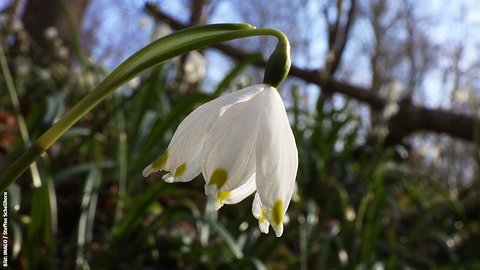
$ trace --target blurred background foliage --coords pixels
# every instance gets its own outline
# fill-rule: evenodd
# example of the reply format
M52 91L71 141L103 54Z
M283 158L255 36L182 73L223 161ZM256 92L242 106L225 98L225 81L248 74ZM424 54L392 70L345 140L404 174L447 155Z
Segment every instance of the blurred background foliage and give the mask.
M476 24L470 19L480 12L474 1L460 1L443 5L429 1L354 0L248 1L136 1L12 0L2 4L0 12L2 60L0 83L0 168L7 166L36 138L91 89L120 61L149 41L183 26L223 21L247 22L260 27L278 27L291 39L294 69L290 78L281 89L296 137L300 159L296 193L288 211L288 223L282 238L261 234L251 213L253 197L215 212L205 195L201 176L189 183L165 184L159 173L146 179L141 176L142 169L166 149L171 136L182 119L197 106L222 94L260 81L263 73L261 52L266 56L274 45L272 40L258 38L232 42L216 49L195 52L153 68L124 86L80 121L9 189L9 264L12 269L444 269L480 269L480 228L478 124L478 75L480 59L474 48L478 48L478 35L469 35Z

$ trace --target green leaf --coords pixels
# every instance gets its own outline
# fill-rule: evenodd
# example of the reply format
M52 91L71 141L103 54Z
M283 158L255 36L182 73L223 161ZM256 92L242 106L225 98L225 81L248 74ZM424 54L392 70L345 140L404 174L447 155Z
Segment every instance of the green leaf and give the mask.
M92 166L86 181L81 204L81 211L78 228L77 243L77 256L76 260L77 268L82 269L88 269L87 254L87 248L89 244L92 239L94 218L95 216L98 197L98 188L99 188L102 176L101 177L101 172L97 166Z

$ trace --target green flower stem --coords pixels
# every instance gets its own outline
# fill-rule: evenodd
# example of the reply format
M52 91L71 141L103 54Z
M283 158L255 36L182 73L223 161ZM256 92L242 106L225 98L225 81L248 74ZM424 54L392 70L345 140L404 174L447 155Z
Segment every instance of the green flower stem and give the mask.
M82 117L102 101L113 93L117 88L143 71L167 60L194 50L231 40L248 37L269 35L277 38L279 42L269 62L273 59L275 63L282 66L283 75L273 68L270 76L272 82L266 82L277 88L286 76L290 68L289 47L288 40L284 34L276 29L264 28L257 29L247 24L214 24L210 25L189 28L181 30L159 39L138 51L120 65L111 73L92 91L80 101L56 123L33 143L27 151L0 173L0 191L4 190L19 177L38 156L44 152L53 144L71 127ZM281 63L283 57L285 63ZM275 80L275 76L280 77Z

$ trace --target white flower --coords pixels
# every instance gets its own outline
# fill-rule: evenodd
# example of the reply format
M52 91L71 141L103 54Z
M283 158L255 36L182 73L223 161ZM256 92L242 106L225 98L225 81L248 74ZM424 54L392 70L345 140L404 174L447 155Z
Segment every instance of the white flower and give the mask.
M198 82L204 78L205 74L205 70L206 62L205 58L202 54L197 51L191 51L187 56L183 69L184 73L185 81L189 83L194 83Z
M462 87L455 90L454 89L453 95L455 100L461 103L464 103L469 101L473 99L471 98L474 98L474 94L473 89L472 89L469 87Z
M58 30L54 26L50 26L45 29L44 34L45 39L49 40L51 41L56 39L57 37L58 39Z
M267 234L270 223L278 237L282 235L284 216L292 196L298 163L298 155L294 137L289 124L283 101L275 88L264 84L258 84L218 98L201 106L188 115L175 132L166 152L158 159L144 169L143 173L145 177L154 172L165 169L168 173L162 178L167 182L181 182L190 181L202 172L206 182L205 189L206 194L216 196L216 210L224 204L233 204L241 201L257 190L252 209L253 214L259 221L260 230Z
M24 31L24 26L22 21L18 19L14 19L11 28L13 32L17 33L22 31L23 29Z
M399 103L392 102L391 103L387 103L387 104L382 112L382 115L383 119L387 120L391 118L397 114L400 108L398 104Z
M62 58L63 59L67 59L69 55L69 51L67 47L63 46L62 45L59 49L58 47L57 53L58 57Z

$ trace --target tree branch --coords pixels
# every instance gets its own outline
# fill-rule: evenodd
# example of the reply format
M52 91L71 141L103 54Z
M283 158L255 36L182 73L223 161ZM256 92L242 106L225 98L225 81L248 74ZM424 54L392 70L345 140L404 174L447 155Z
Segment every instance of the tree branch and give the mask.
M426 131L445 134L468 141L474 141L476 138L475 134L480 130L480 122L479 118L455 113L439 109L431 109L415 105L409 102L400 102L398 113L389 120L389 134L384 142L387 147L401 142L406 137L417 131ZM302 69L292 64L290 75L300 78L307 82L316 84L321 87L323 91L342 94L348 97L367 104L373 110L382 110L387 102L369 89L359 86L333 79L322 79L319 75L321 70L311 69ZM175 29L181 29L189 26L181 23L161 11L155 6L147 3L145 7L147 13L157 19L165 22ZM238 49L228 45L220 44L214 47L229 56L238 60L243 59L249 55ZM263 67L267 63L263 60L255 63L256 66Z
M347 21L345 25L342 30L342 36L338 35L340 39L334 49L335 59L330 69L331 74L333 75L338 68L340 64L347 41L349 37L349 33L352 27L351 27L354 20L354 18L356 11L356 0L351 0L351 5L348 14ZM340 10L339 13L340 15Z

